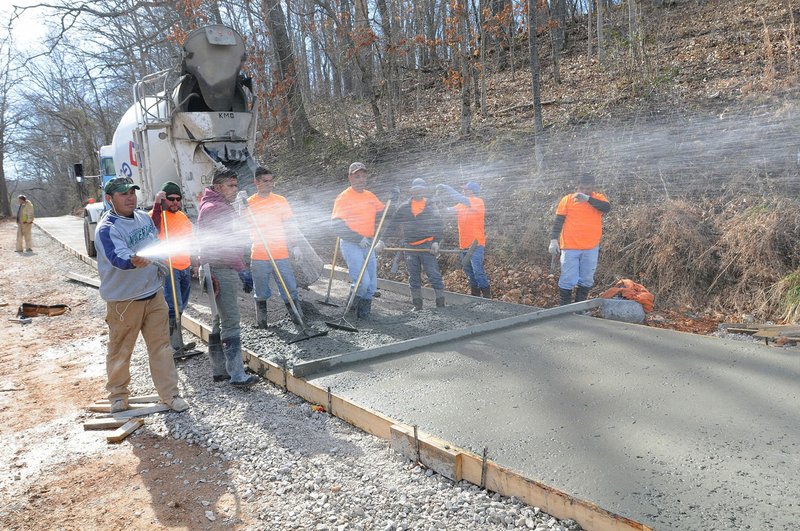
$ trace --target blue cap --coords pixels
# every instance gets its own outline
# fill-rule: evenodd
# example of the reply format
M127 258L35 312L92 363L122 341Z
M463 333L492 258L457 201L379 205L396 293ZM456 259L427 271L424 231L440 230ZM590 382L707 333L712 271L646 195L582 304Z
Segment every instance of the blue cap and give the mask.
M464 188L474 193L478 193L480 190L480 186L477 182L470 181L470 182L465 183Z
M411 186L411 190L423 190L428 188L428 186L425 180L421 178L415 178L412 182Z

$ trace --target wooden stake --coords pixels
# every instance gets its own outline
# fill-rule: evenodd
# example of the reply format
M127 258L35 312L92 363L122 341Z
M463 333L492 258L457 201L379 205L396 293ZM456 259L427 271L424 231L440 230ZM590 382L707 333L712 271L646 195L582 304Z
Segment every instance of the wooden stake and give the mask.
M329 415L333 415L332 409L332 398L331 387L329 386L327 387L328 411Z
M416 460L417 464L421 464L420 453L420 444L418 436L418 426L414 424L413 428L414 432L414 437L416 453Z
M486 482L487 464L487 455L488 451L487 447L484 447L483 451L482 464L480 484L481 489L485 489Z

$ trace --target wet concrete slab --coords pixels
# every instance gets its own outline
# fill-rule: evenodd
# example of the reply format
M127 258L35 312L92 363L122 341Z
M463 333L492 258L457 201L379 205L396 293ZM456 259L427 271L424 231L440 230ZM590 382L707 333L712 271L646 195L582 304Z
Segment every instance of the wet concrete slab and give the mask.
M800 520L800 350L771 348L752 343L707 337L570 315L353 365L344 370L308 378L317 385L333 387L334 392L480 454L485 445L495 461L617 513L661 529L790 529Z

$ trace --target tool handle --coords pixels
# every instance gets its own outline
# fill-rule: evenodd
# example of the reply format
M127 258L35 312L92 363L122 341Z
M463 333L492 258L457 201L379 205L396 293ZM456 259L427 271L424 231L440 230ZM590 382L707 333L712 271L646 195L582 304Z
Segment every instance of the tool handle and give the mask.
M326 295L325 302L329 302L330 293L336 265L338 252L340 243L340 238L337 236L332 260L328 286Z

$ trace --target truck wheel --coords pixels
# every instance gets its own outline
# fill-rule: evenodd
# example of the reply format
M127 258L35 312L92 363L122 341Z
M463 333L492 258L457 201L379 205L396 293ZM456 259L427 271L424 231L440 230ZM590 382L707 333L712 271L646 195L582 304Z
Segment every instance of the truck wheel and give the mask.
M96 250L94 242L91 238L90 231L90 224L88 219L84 216L84 235L86 251L89 257L96 257Z

